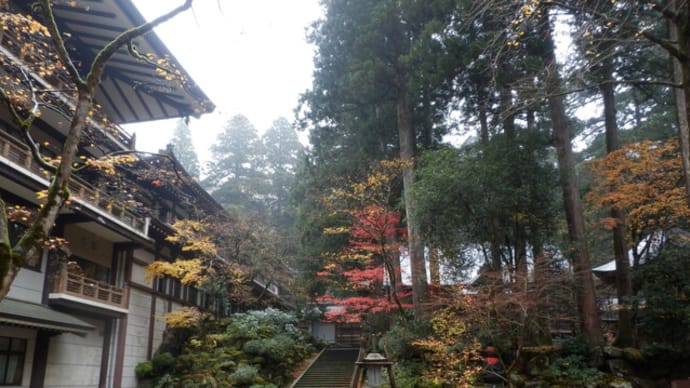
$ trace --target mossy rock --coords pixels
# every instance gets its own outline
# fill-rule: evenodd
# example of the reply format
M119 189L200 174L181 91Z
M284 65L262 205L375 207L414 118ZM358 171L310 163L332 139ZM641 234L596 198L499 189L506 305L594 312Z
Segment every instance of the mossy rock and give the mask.
M548 346L525 346L520 349L520 356L518 362L518 367L519 371L529 375L530 363L533 358L540 356L546 357L549 363L559 355L563 348L559 345L552 345Z
M644 357L642 353L639 349L631 347L627 347L622 350L624 360L630 361L634 363L638 363L644 361Z

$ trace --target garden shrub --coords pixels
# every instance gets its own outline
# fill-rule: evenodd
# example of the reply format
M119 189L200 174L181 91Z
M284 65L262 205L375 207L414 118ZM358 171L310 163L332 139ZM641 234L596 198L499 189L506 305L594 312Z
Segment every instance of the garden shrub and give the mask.
M253 384L258 377L258 369L251 365L244 364L240 364L236 370L230 376L233 383L243 385L248 385Z
M410 359L416 354L416 350L412 343L415 339L420 337L413 329L406 325L396 325L381 338L380 345L388 354L388 356L395 360Z
M420 374L419 387L443 387L445 383L454 386L469 386L475 382L482 368L479 350L481 346L473 336L469 328L463 320L457 319L456 311L452 309L441 309L434 312L431 321L431 334L425 338L414 340L413 344L420 354L424 367Z
M292 371L298 364L315 350L312 340L309 336L297 327L296 316L274 309L260 310L234 315L221 321L207 322L199 326L185 342L177 357L167 351L156 355L149 366L139 367L143 376L148 374L155 378L154 386L167 387L222 387L227 386L240 387L267 388L285 386L292 380Z
M583 386L586 384L594 382L603 377L603 373L594 368L589 367L585 358L582 355L572 354L557 359L547 367L545 375L552 383L574 386Z
M154 370L153 365L151 361L146 361L139 363L135 368L135 374L137 378L141 380L153 377L154 373L153 374Z
M153 372L160 375L166 373L170 371L174 368L176 360L174 356L169 352L164 352L162 353L158 353L154 355L151 361L153 369Z
M397 388L418 388L418 376L422 367L421 363L417 363L404 361L395 364L394 367L395 380Z
M640 318L639 334L646 348L645 353L654 354L658 357L667 357L668 362L685 357L690 352L690 298L690 258L687 245L672 241L665 246L661 254L657 257L648 261L635 272L635 281L640 287L641 301L645 308L641 309Z
M563 356L579 356L586 360L590 358L592 354L593 350L592 344L583 338L581 337L566 337L561 343L561 352Z
M164 375L158 378L155 385L153 385L153 388L165 388L176 387L180 384L180 379L169 374L164 374Z
M159 353L169 352L175 356L179 355L183 350L185 344L194 333L194 329L188 328L167 328L164 333L162 342L157 351Z

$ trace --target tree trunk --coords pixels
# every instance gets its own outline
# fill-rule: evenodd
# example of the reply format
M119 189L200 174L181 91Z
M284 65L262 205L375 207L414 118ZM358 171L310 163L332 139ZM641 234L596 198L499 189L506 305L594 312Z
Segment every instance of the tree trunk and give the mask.
M498 224L497 216L490 214L492 225L491 237L490 246L491 258L490 267L490 271L494 272L498 272L502 270L503 264L503 260L500 241L499 232L500 228Z
M487 261L489 272L495 272L500 271L502 266L502 261L500 249L499 227L497 216L491 213L490 216L490 233L491 237L490 246L490 257ZM483 146L488 146L490 141L489 126L487 114L487 100L488 98L481 84L477 84L478 104L478 108L480 127L480 144Z
M480 136L481 144L487 145L489 141L489 133L486 103L486 94L483 90L482 86L478 85L477 84L478 104L478 111L480 126Z
M686 62L682 63L678 57L672 56L673 66L673 77L674 83L682 85L680 88L675 88L674 94L675 98L678 132L687 200L690 207L690 106L687 105L690 100L690 64ZM681 52L686 54L690 53L690 40L687 35L690 21L681 19L676 22L669 18L669 33L671 41L677 42L677 47ZM690 17L690 11L683 12L682 7L690 7L690 4L686 5L681 5L675 0L672 3L673 10L678 14Z
M509 152L511 159L517 158L520 152L517 146L517 137L515 121L516 116L512 98L512 91L508 84L501 85L500 98L502 125L506 142L505 146L506 152ZM522 276L527 277L526 243L525 224L515 215L513 226L513 244L514 248L513 269L518 279ZM514 189L519 190L522 188L521 172L519 168L518 164L514 164L509 168L511 169L509 185ZM510 74L510 70L504 63L502 74Z
M438 248L431 246L429 249L429 271L430 283L435 286L439 287L441 285L440 268L440 257Z
M577 179L567 118L561 91L561 81L558 74L558 68L555 56L548 10L543 15L540 28L543 41L546 47L545 58L547 96L553 131L553 139L557 154L559 175L563 194L563 200L571 247L570 256L572 260L576 285L576 296L581 328L584 335L592 342L597 343L602 341L600 322L596 304L594 285L591 270L591 266L585 231L585 225L581 201L578 190Z
M392 289L393 292L398 292L402 291L402 286L403 284L402 279L401 264L399 252L399 248L395 254L386 255L387 259L390 263L389 275L390 277L391 285L396 285ZM399 244L399 235L396 233L387 235L386 240L386 244L393 246L393 245L398 246Z
M611 216L618 221L612 232L615 263L616 263L616 286L618 302L620 306L628 306L633 295L630 267L626 248L624 214L620 209L611 208ZM618 128L616 118L616 112L614 84L609 82L601 85L601 90L603 99L607 152L612 152L620 148L618 137ZM616 338L617 345L624 347L633 346L634 341L633 334L633 313L628 307L624 307L619 310L618 332ZM610 79L611 71L607 69L606 76Z
M427 287L427 281L425 261L423 249L419 234L418 226L414 218L415 212L415 202L411 192L415 181L414 171L415 133L411 124L409 106L407 99L407 88L404 74L398 74L397 97L396 105L398 130L400 146L400 159L408 164L403 168L403 183L408 239L408 253L410 258L412 285L412 295L415 317L420 318L424 316L424 305L426 301Z
M13 270L12 272L13 265L11 244L9 236L9 223L7 215L6 203L0 197L0 281L0 285L11 284L14 277ZM0 301L7 292L2 293L0 292ZM5 287L0 287L1 291Z
M513 145L516 138L515 119L514 107L513 107L511 91L509 87L504 85L505 86L501 86L500 97L501 111L502 123L503 129L507 139L512 143L508 145Z
M83 129L86 124L86 118L92 105L93 89L80 85L78 99L67 136L64 141L61 155L61 161L49 188L45 204L41 207L35 220L12 249L11 256L10 269L2 278L2 283L0 287L0 301L6 296L14 279L22 266L28 259L39 253L37 247L41 241L48 237L58 216L60 210L69 196L68 186L72 175L72 164L74 160ZM7 222L5 214L3 222Z

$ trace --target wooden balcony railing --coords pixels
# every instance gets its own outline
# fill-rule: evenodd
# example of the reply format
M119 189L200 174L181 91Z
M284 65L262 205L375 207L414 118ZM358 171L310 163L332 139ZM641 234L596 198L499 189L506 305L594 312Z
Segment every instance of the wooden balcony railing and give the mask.
M77 177L73 177L70 182L69 187L73 202L74 201L85 203L97 208L102 212L113 217L124 224L145 235L147 234L147 223L145 218L137 215L127 210L124 204L117 201L84 182ZM40 176L44 176L45 170L42 170L36 162L28 148L17 141L12 139L0 130L0 157L4 158L11 162L18 167L31 172Z
M71 272L66 269L62 269L57 274L56 281L54 285L53 293L60 293L85 299L110 305L116 307L127 309L128 303L128 289L115 287Z

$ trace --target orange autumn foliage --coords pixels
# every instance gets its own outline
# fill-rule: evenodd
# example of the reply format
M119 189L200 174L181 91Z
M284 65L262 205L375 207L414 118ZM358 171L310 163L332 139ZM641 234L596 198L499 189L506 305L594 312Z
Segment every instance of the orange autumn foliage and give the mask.
M609 207L621 210L626 214L625 222L633 241L638 241L640 237L661 230L667 230L690 216L690 209L688 205L683 184L682 163L677 139L672 139L664 142L651 141L629 144L603 158L588 162L594 176L594 185L586 198L590 203L603 208ZM622 221L609 217L600 220L601 225L609 230Z

